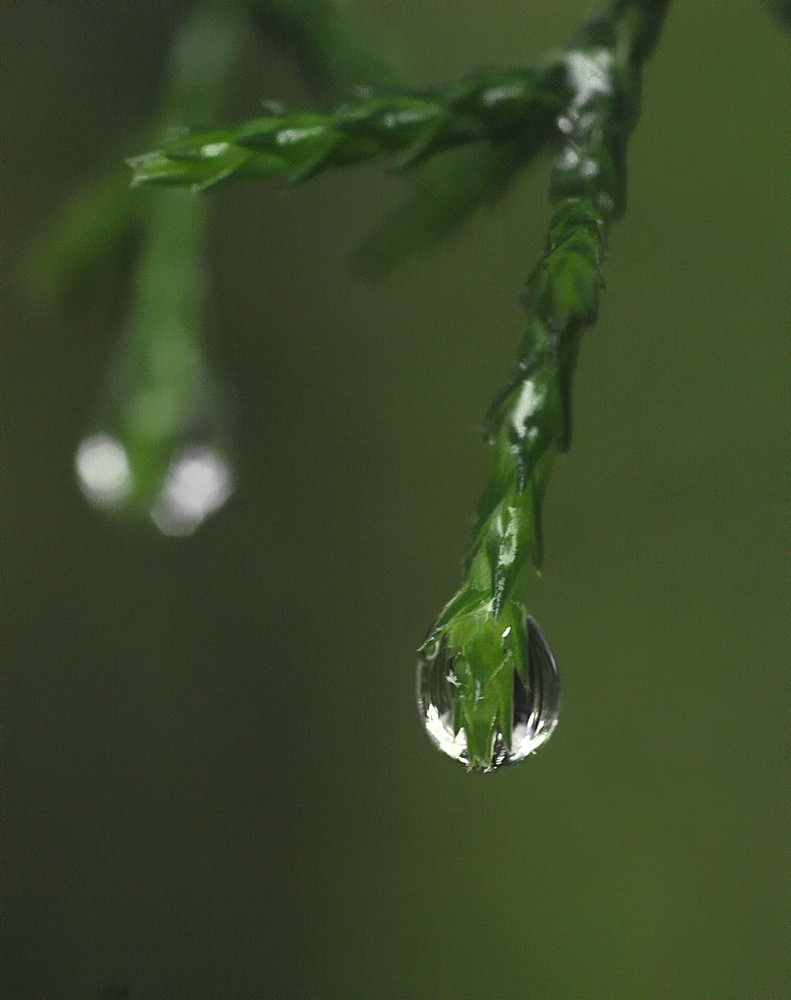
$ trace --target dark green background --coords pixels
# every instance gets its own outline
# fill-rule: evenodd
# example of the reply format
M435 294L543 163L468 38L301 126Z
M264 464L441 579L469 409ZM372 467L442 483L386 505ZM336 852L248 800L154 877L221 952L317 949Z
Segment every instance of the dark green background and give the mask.
M127 985L134 1000L262 997L283 1000L522 1000L533 998L769 999L791 994L786 958L787 695L788 161L788 41L762 4L736 0L678 0L646 79L643 117L631 148L630 211L613 235L601 321L584 343L576 382L574 446L555 471L545 514L546 565L527 602L552 641L563 673L565 702L556 736L534 759L502 775L471 777L433 751L419 727L413 700L414 649L460 578L460 558L488 461L478 423L513 358L522 323L517 297L547 224L545 165L452 242L373 286L349 276L352 248L406 190L376 164L325 177L288 194L262 182L217 193L212 341L216 367L237 390L238 493L191 541L142 539L118 530L85 505L73 481L71 460L122 319L117 280L100 279L91 303L52 313L30 307L18 279L26 248L63 195L115 152L155 106L160 66L183 3L7 0L3 5L5 482L5 994L11 1000L98 998L110 984ZM426 82L447 82L474 65L521 62L564 40L592 6L586 1L367 0L358 5L397 37ZM228 116L256 115L262 95L305 99L285 56L251 42Z

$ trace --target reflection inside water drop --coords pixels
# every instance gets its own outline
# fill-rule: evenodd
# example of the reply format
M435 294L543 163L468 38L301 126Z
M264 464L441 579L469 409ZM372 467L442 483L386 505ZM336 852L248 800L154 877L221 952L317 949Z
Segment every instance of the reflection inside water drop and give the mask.
M512 732L510 741L500 730L495 731L491 765L483 770L491 770L523 760L542 745L551 735L558 721L560 702L560 679L553 654L540 628L529 616L526 620L527 633L525 681L518 670L513 670ZM454 668L454 657L448 655L445 637L425 648L418 665L418 705L427 733L436 746L450 757L466 766L470 763L464 728L454 726L460 687Z

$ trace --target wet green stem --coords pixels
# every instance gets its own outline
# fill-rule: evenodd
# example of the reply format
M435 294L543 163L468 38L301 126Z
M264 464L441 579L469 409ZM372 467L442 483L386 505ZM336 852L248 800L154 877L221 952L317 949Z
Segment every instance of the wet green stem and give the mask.
M529 317L512 374L487 414L487 433L493 447L492 475L482 499L467 558L465 583L437 619L421 651L425 657L443 641L460 680L455 726L465 730L470 770L489 770L495 734L510 732L512 670L502 669L511 661L519 670L522 642L515 639L516 612L525 584L528 558L538 567L541 561L540 514L554 457L569 446L571 429L571 383L581 335L596 320L608 231L625 209L626 145L638 119L641 65L656 43L668 3L622 1L586 25L563 55L571 97L557 119L560 141L549 184L552 215L545 251L528 280L522 299Z
M203 190L236 178L285 177L293 184L325 171L387 154L395 158L400 170L422 163L438 153L478 141L499 145L527 132L533 145L543 145L554 133L556 117L567 101L563 64L554 62L520 71L498 70L475 74L444 92L377 93L362 91L331 113L300 110L285 111L275 105L271 114L234 127L196 133L130 160L133 184L187 185Z

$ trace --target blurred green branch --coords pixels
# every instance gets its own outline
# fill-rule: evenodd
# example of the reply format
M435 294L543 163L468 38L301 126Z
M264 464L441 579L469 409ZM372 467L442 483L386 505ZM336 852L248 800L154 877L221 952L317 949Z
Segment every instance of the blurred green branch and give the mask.
M290 52L302 76L314 89L341 95L360 84L393 84L397 79L391 65L395 57L390 45L362 16L358 9L353 10L345 0L242 0L252 24L263 38Z

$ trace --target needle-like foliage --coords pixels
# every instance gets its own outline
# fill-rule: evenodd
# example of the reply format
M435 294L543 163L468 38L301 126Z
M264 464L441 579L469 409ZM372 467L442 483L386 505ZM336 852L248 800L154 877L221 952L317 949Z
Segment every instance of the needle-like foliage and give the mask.
M553 133L555 120L567 101L562 65L555 63L537 69L479 72L444 92L384 92L364 90L331 113L273 108L271 114L236 126L197 133L131 160L134 184L150 183L192 186L202 191L233 179L259 177L284 177L291 183L306 180L326 170L385 155L393 156L397 169L411 168L442 152L463 145L484 141L495 146L527 133L531 145L545 143Z

